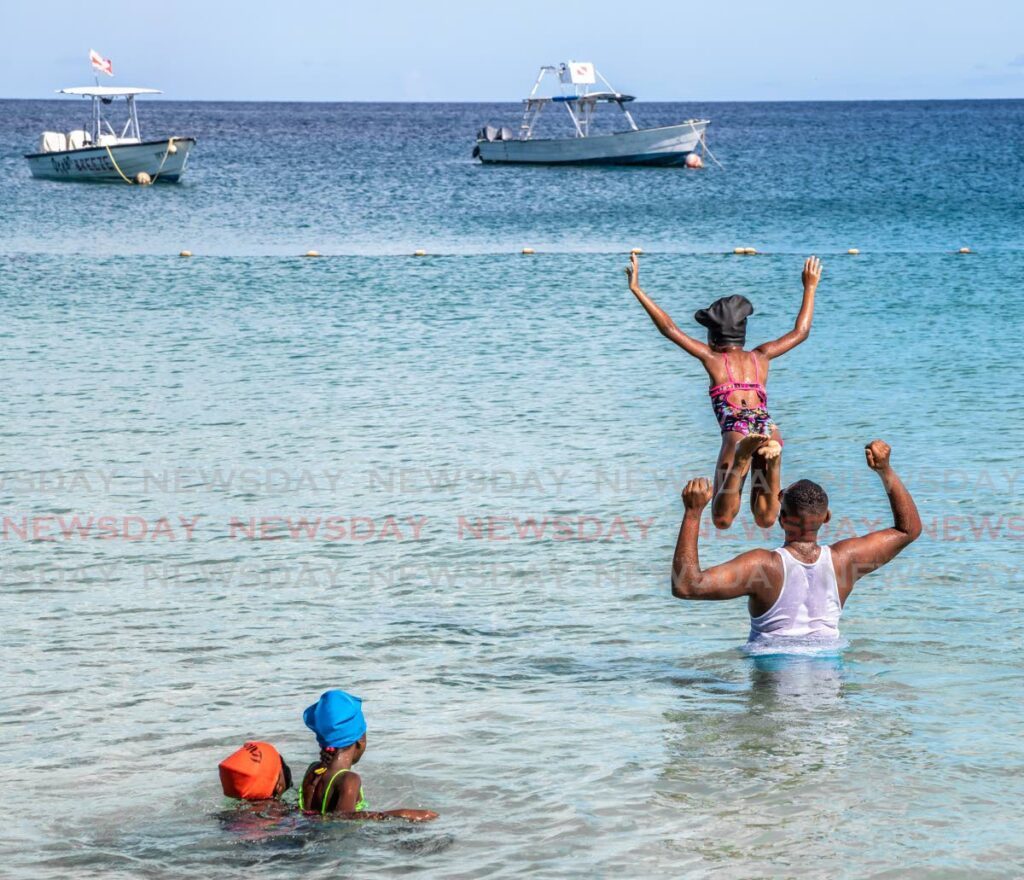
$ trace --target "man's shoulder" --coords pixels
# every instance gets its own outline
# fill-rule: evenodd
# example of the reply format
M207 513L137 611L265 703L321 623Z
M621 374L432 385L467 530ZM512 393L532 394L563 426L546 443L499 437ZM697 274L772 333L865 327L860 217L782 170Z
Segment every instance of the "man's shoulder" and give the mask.
M757 571L769 576L774 573L783 571L783 566L780 554L773 549L755 548L744 552L735 557L735 562L740 562L753 568Z

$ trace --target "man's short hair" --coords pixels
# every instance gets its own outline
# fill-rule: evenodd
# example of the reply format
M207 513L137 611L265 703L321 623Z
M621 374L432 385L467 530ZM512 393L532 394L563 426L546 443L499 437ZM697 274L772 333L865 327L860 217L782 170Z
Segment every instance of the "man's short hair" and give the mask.
M828 509L829 500L826 492L819 484L803 478L789 486L784 493L782 502L785 512L795 514L824 515Z

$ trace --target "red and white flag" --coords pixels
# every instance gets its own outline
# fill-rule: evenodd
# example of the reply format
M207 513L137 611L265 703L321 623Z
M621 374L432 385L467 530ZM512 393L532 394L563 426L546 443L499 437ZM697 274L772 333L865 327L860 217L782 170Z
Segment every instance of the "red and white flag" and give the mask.
M92 66L96 71L104 73L113 77L112 61L109 59L105 59L98 53L94 50L90 50L89 59Z

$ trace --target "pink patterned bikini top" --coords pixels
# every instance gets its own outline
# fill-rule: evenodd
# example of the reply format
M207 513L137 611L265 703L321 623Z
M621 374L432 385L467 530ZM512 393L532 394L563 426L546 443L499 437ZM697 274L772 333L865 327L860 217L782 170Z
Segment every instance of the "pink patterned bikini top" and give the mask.
M756 355L752 355L756 381L752 383L742 382L736 382L732 374L727 353L723 353L723 360L727 373L729 381L709 388L709 394L713 401L717 402L717 399L722 398L727 403L728 396L736 391L756 391L762 406L767 406L767 392L760 380L759 369Z

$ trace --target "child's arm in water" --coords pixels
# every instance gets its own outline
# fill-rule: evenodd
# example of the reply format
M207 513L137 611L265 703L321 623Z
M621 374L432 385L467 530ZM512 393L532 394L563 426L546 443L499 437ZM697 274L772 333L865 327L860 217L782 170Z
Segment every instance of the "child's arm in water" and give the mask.
M763 600L770 595L776 595L782 585L783 573L777 554L761 549L746 552L725 563L702 570L699 561L698 546L702 512L712 498L713 491L711 482L706 477L689 480L683 492L685 512L680 528L672 564L671 589L674 597L689 600L724 600L756 595Z
M762 344L754 350L770 360L787 352L807 339L809 335L813 317L815 293L821 274L821 262L816 256L810 256L805 262L802 274L803 290L802 305L793 330L776 340Z
M340 789L332 814L340 818L356 820L369 820L384 821L392 819L403 819L413 822L427 821L437 818L438 814L429 810L401 809L382 811L358 811L354 808L360 799L361 779L357 772L351 771L344 774L341 780Z
M638 256L634 253L631 258L631 264L625 269L629 284L629 289L634 294L651 318L654 324L663 335L688 353L704 361L712 356L712 351L708 345L687 335L678 328L668 314L646 295L639 285L639 275Z
M893 526L861 536L839 541L831 547L841 601L845 601L857 580L889 562L905 548L919 537L922 531L921 519L912 496L890 465L891 446L880 440L874 440L865 447L866 464L879 475L889 500L893 518Z

